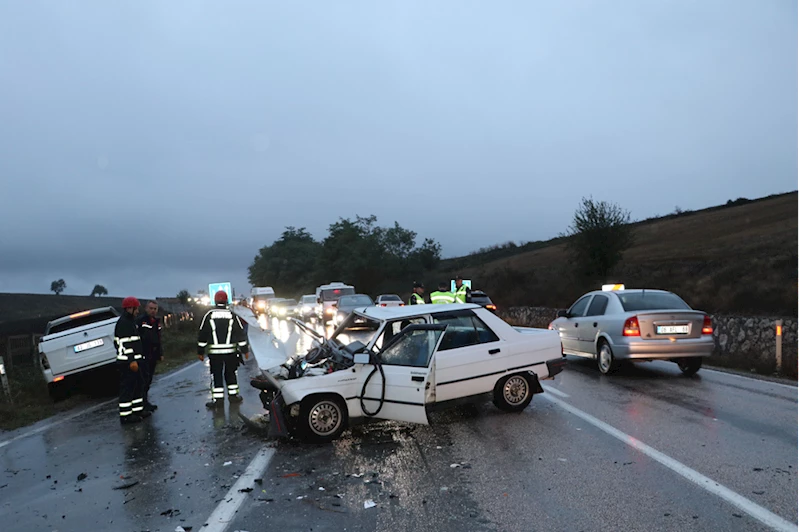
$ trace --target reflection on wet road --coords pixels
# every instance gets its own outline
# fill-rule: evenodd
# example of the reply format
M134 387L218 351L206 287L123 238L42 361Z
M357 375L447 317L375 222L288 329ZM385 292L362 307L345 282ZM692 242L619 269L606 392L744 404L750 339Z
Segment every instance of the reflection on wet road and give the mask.
M291 441L276 443L242 428L234 406L214 415L204 409L208 382L207 369L199 364L170 381L159 382L154 389L161 408L142 426L120 428L112 405L0 448L0 519L4 530L175 530L178 525L201 531L210 514L230 496L228 492L263 445L276 445L277 451L263 475L243 491L247 498L224 529L231 530L508 530L781 530L797 521L797 388L703 369L695 378L684 378L675 365L664 363L639 364L608 377L598 374L592 362L572 358L566 370L521 414L504 414L488 402L433 414L430 426L385 422L355 425L332 445L309 445ZM241 381L263 361L305 353L314 341L288 321L260 321L268 333L252 330L269 352L239 371ZM248 416L262 411L254 390L244 384L245 401L239 409ZM658 455L645 454L634 446L641 441L678 465L666 467ZM715 481L712 490L688 479L693 472ZM718 494L721 487L742 497L736 504ZM348 340L366 341L373 331L357 331ZM327 336L333 331L314 328ZM260 328L254 316L250 326Z

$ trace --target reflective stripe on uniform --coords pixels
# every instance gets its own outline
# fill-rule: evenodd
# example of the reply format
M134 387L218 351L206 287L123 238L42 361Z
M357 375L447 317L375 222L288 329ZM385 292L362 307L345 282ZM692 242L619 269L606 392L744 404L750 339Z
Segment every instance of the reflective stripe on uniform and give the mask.
M220 387L213 387L212 390L212 398L216 399L223 398L224 398L224 388Z
M137 398L132 401L132 411L135 412L143 410L143 398Z
M208 342L198 342L198 347L204 347L208 345Z
M148 328L152 329L153 328L152 325L150 325L146 323L142 323L142 327L144 328Z

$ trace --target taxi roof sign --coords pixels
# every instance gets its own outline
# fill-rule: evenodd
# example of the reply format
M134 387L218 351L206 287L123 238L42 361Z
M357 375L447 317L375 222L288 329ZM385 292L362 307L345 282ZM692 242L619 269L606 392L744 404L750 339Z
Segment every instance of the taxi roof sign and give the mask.
M624 284L607 284L602 286L602 291L611 291L624 290L625 288Z

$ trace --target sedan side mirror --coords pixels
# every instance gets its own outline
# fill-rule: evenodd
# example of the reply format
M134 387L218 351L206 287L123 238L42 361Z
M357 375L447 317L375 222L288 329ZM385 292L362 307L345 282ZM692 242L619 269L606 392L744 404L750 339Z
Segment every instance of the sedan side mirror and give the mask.
M353 360L354 364L367 364L371 363L371 358L369 354L367 353L359 353L354 355Z
M568 318L570 317L568 311L569 310L564 310L562 309L557 311L557 317L559 318L561 317Z

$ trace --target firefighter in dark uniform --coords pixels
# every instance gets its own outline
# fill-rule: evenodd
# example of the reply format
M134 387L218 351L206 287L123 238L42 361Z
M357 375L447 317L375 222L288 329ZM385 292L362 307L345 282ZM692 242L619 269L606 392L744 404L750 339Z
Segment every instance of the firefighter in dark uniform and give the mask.
M418 282L414 282L413 288L413 292L409 300L409 305L418 305L425 304L424 295L425 289L423 284Z
M138 300L134 297L126 297L122 302L123 313L116 323L114 335L114 343L117 354L116 360L120 375L119 402L119 412L121 424L128 424L140 422L144 418L149 417L151 412L144 410L143 389L143 381L139 366L144 361L142 344L135 320L140 305Z
M163 356L161 340L162 325L160 320L157 315L158 311L158 304L154 301L149 301L145 308L145 314L138 318L137 322L143 347L144 361L140 366L145 366L139 370L144 369L143 375L144 385L143 395L144 401L144 409L152 412L157 409L157 405L153 404L149 401L149 392L158 361L163 360Z
M205 405L211 409L222 405L224 401L225 383L227 386L228 398L231 403L238 403L242 401L239 391L236 374L239 350L248 360L249 356L249 349L245 331L240 318L232 313L227 305L228 299L227 293L219 290L214 296L215 307L206 313L202 321L198 335L198 356L202 361L206 352L209 357L210 369L213 379L211 391L211 400Z

